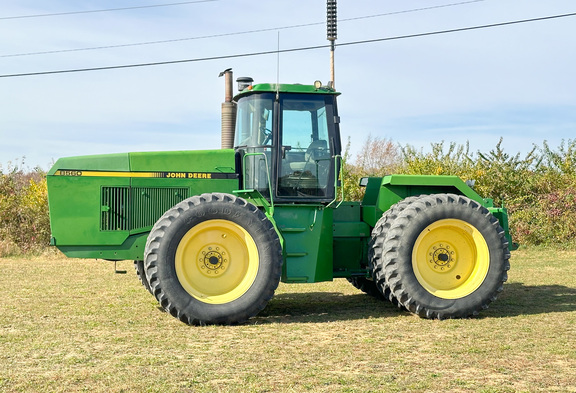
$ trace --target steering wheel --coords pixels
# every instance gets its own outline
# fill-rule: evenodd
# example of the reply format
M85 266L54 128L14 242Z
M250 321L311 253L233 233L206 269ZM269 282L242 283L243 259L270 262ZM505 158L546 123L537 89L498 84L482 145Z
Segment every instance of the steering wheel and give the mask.
M270 129L266 128L265 127L262 131L265 136L264 140L262 144L265 145L266 145L271 141L272 137L272 132Z

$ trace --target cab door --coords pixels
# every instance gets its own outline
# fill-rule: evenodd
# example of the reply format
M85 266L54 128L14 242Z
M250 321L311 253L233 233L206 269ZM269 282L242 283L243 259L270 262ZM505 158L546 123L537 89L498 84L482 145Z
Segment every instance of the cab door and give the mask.
M290 201L328 202L334 200L335 194L335 169L336 157L340 155L339 146L336 142L336 126L332 96L305 94L285 94L280 99L279 134L278 175L276 187L276 199Z

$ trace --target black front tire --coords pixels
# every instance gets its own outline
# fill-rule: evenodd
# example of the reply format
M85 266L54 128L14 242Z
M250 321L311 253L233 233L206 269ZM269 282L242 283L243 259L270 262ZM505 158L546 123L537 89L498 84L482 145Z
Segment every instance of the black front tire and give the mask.
M193 325L242 323L262 310L272 297L280 279L282 262L282 252L278 234L269 219L257 207L243 199L229 194L214 193L191 197L176 205L162 216L154 226L147 241L145 255L145 267L152 291L163 308L169 313L183 322Z

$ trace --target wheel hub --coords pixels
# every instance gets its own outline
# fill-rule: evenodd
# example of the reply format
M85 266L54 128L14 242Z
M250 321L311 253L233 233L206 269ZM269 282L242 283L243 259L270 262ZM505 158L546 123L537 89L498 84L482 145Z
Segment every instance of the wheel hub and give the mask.
M429 267L438 272L447 272L453 269L457 261L457 255L454 247L446 242L442 242L440 243L436 243L431 246L428 252L429 260L428 258Z
M201 249L198 255L197 262L200 272L207 277L215 277L224 272L229 267L228 253L225 248L220 245L208 245Z

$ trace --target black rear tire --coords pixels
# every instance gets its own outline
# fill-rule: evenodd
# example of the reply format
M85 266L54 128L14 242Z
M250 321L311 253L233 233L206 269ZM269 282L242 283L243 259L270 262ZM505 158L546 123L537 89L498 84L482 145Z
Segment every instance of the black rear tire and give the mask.
M469 317L476 315L496 299L506 280L510 255L505 234L498 221L486 208L466 197L450 194L438 194L419 198L404 209L393 222L388 230L377 262L376 273L378 282L385 281L398 302L411 312L423 317L440 319Z
M347 279L354 287L371 296L379 300L388 300L382 293L376 285L374 281L368 278L364 277L351 277Z
M140 260L136 260L134 261L134 265L136 272L136 273L141 283L149 293L153 294L148 280L145 273L144 263L145 262Z
M386 211L378 221L372 231L369 246L368 254L369 266L373 280L374 286L379 290L383 297L401 309L405 309L396 299L387 282L384 274L381 274L382 264L380 261L386 235L392 224L399 214L412 203L417 200L421 196L412 196L404 199L397 203L392 205L390 209Z

